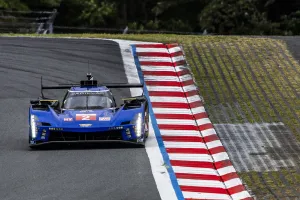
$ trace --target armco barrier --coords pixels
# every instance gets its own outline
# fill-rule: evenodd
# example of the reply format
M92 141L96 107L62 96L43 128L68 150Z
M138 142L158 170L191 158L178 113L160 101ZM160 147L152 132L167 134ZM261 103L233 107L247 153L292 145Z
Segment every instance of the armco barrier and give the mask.
M172 181L173 186L179 199L235 199L253 199L249 193L245 188L230 160L206 112L197 87L188 66L181 48L178 44L138 44L133 46L135 59L140 70L140 75L146 84L146 89L151 103L151 107L158 129L156 136L162 153L166 153L165 158L166 163L170 165L169 173Z

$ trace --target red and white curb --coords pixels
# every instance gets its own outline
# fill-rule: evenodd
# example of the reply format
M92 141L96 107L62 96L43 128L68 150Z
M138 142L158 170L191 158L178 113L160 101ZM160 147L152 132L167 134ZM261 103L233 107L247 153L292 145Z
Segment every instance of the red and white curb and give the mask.
M165 149L176 177L179 186L185 200L193 199L253 199L245 188L230 160L227 153L219 139L213 126L205 110L192 76L186 63L182 49L176 44L138 44L134 46L138 59L157 123Z

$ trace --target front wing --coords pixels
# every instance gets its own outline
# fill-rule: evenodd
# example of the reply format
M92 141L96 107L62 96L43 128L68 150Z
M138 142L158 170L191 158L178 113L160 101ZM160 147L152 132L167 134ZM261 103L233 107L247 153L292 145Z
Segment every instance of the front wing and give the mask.
M139 144L144 144L145 140L145 130L143 130L141 135L137 135L135 131L135 125L126 125L122 126L109 127L89 128L73 128L43 127L38 127L36 137L34 138L29 137L30 147L39 146L56 143L91 143L114 142L126 143ZM31 132L31 129L28 131Z

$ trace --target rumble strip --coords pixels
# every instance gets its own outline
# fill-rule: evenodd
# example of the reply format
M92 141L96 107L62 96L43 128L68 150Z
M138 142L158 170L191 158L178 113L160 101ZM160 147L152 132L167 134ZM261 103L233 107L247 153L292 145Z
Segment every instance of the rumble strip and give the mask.
M132 50L140 79L146 84L145 89L145 93L151 102L150 111L151 120L157 141L171 180L175 192L178 199L194 200L205 199L215 200L220 199L252 199L249 193L244 186L237 174L206 112L194 81L187 64L182 50L178 44L137 44L132 46Z

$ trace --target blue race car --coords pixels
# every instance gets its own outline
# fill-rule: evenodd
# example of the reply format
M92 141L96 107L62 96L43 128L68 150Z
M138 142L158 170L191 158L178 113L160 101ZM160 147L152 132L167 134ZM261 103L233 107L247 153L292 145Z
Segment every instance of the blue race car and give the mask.
M30 101L31 105L29 109L29 147L34 148L47 144L58 143L79 143L114 142L114 141L138 144L144 146L147 137L149 132L148 126L149 120L148 103L145 95L123 99L124 103L118 107L114 97L109 88L132 88L137 87L143 88L143 84L103 84L99 85L93 78L91 74L87 74L88 80L81 81L80 84L69 84L54 86L43 86L41 79L41 96L39 99ZM68 89L61 103L56 99L45 98L42 91L47 89Z

